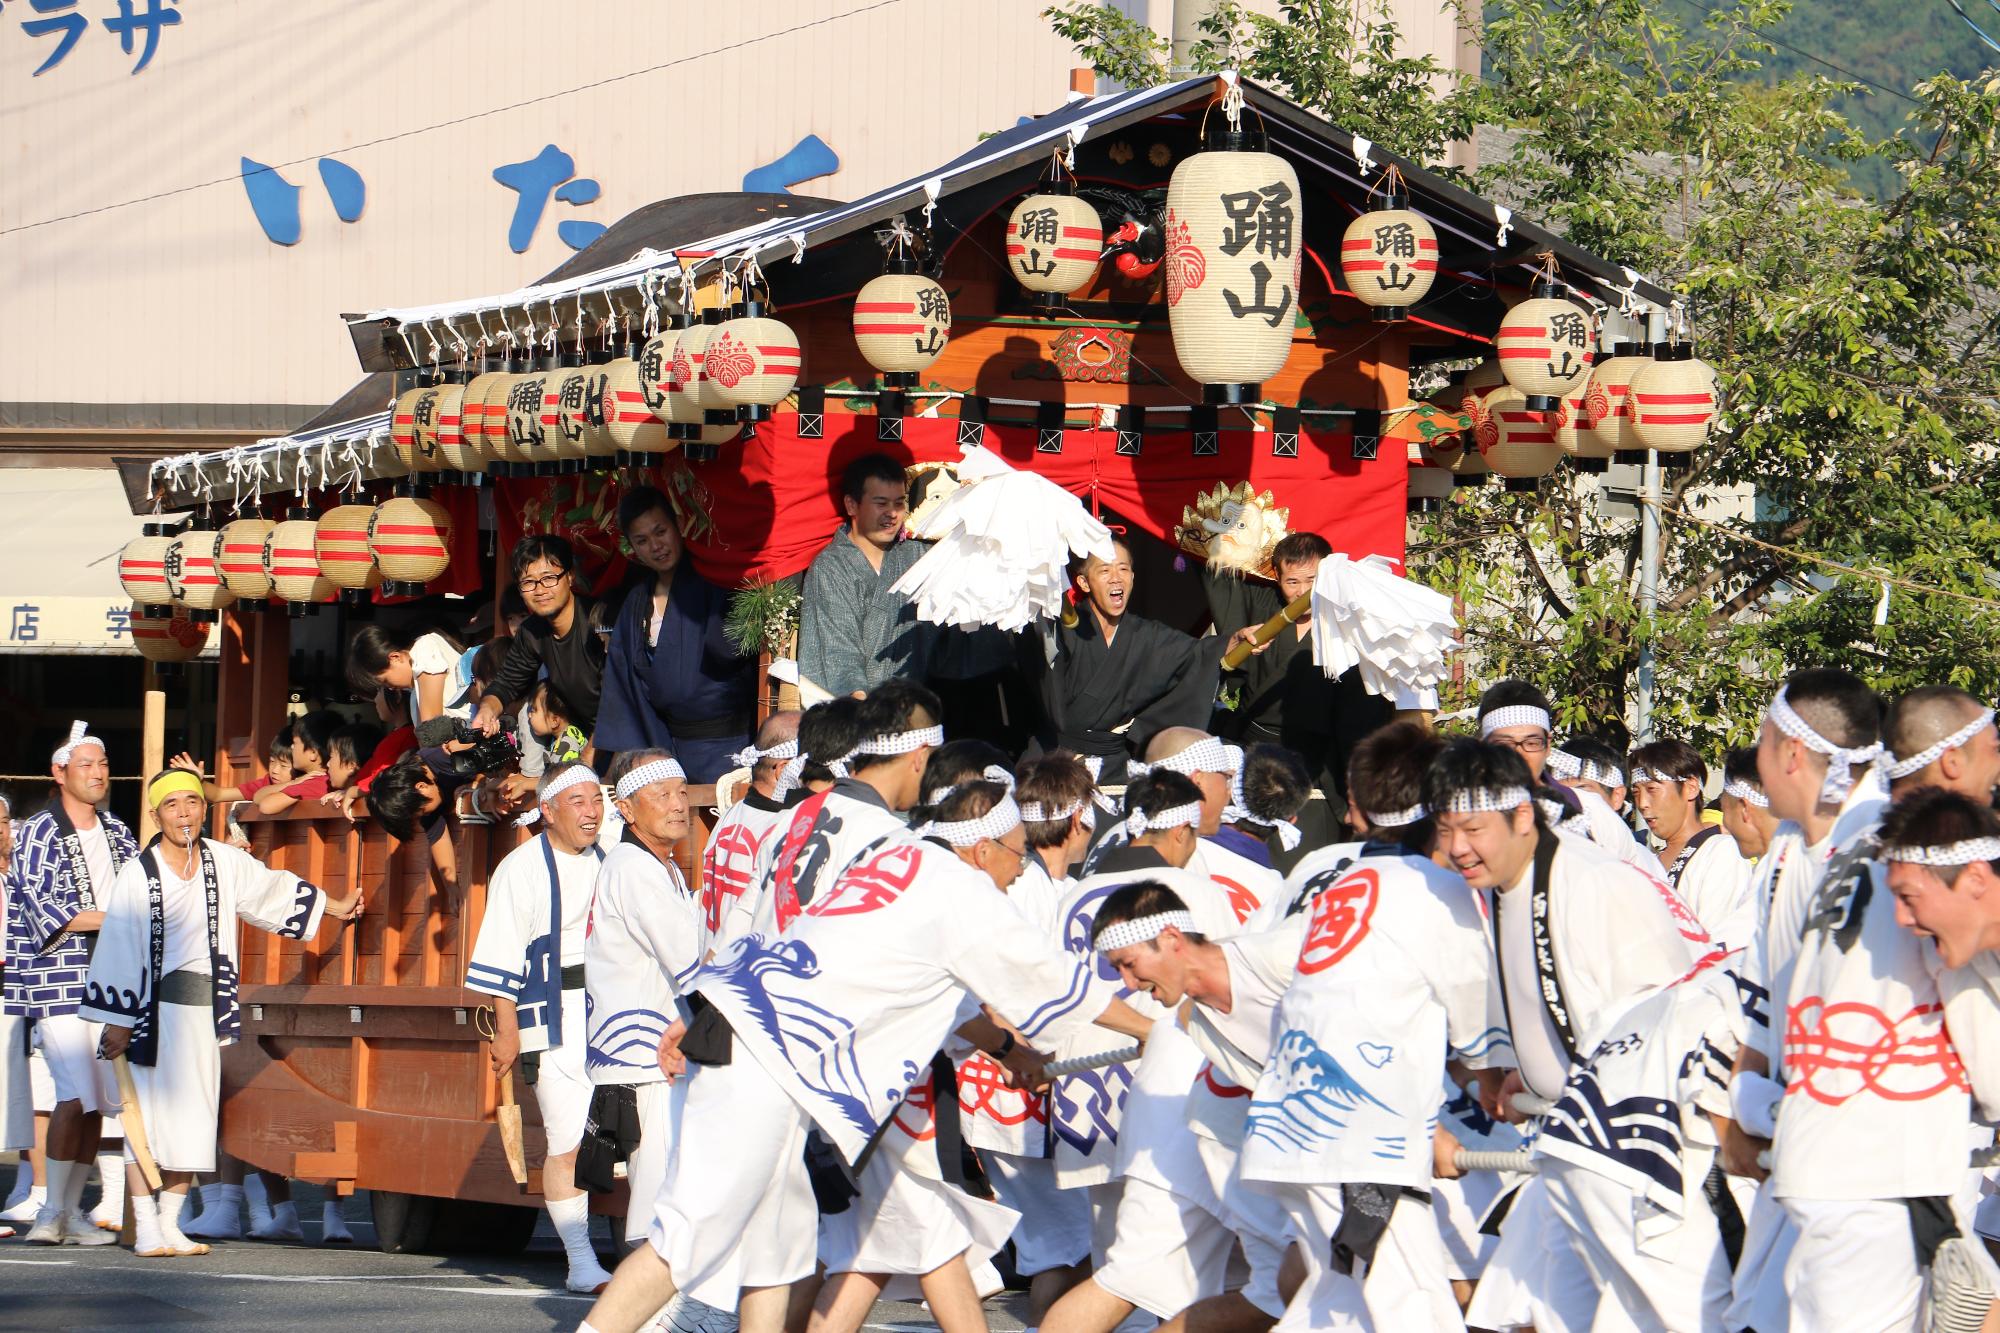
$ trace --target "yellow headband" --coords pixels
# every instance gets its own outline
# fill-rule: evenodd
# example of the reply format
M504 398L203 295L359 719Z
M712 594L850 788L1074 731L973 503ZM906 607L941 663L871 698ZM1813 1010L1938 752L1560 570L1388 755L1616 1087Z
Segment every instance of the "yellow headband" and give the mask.
M167 768L154 777L148 787L149 807L156 810L168 799L177 793L186 792L204 800L200 777L185 769Z

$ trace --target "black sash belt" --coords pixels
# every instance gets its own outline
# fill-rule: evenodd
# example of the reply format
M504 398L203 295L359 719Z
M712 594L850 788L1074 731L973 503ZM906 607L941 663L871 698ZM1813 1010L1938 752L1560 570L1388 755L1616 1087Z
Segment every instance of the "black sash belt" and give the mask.
M583 990L586 984L584 963L561 967L561 990Z
M162 978L159 989L159 998L162 1003L196 1006L212 1006L214 990L212 975L180 969Z

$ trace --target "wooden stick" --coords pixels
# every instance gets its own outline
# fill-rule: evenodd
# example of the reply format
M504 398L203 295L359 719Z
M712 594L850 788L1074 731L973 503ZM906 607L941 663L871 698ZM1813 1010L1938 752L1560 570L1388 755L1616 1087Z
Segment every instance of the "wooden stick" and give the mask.
M513 1071L511 1067L500 1079L500 1104L496 1111L496 1117L511 1175L517 1185L526 1186L527 1178L521 1112L515 1101L513 1085Z
M156 1192L162 1189L162 1177L151 1153L135 1083L127 1058L121 1054L112 1060L121 1096L120 1125L133 1151L134 1159L151 1190Z
M1234 669L1242 665L1251 655L1254 649L1270 642L1286 627L1294 625L1311 611L1311 594L1309 590L1258 627L1250 641L1236 644L1223 656L1221 664L1224 669Z

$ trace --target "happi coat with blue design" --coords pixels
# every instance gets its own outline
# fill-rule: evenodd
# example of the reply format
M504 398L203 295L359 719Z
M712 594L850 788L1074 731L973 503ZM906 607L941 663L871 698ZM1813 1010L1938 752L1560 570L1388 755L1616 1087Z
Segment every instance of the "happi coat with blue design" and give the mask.
M654 854L628 824L621 841L607 854L597 876L585 940L587 1037L586 1072L595 1084L641 1084L664 1081L656 1055L667 1026L682 1016L681 988L704 959L702 907L677 865Z
M5 1012L28 1017L51 1017L76 1013L83 998L93 943L91 935L65 930L76 914L101 908L112 886L91 883L89 867L74 833L54 810L43 810L22 823L8 871L6 932ZM115 870L137 856L138 844L127 826L106 812L98 812Z

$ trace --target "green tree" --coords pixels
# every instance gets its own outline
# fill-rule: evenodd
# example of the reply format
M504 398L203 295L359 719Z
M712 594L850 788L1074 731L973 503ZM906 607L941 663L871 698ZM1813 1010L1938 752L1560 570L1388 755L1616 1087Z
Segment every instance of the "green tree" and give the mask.
M1696 14L1666 0L1491 0L1483 14L1484 78L1469 83L1395 53L1393 27L1367 0L1296 0L1265 21L1225 4L1210 19L1196 67L1227 63L1405 156L1432 161L1472 123L1511 131L1513 151L1478 168L1471 183L1586 248L1644 271L1679 294L1723 395L1714 437L1689 471L1667 476L1659 614L1648 621L1637 602L1638 524L1601 517L1595 487L1561 470L1532 497L1462 491L1411 548L1412 575L1462 597L1479 678L1518 673L1552 690L1570 727L1618 731L1627 717L1642 643L1658 660L1657 728L1712 744L1749 738L1776 677L1801 664L1845 664L1890 690L1948 680L1990 698L2000 691L2000 472L1994 447L2000 423L2000 77L1933 77L1913 87L1914 110L1893 135L1869 138L1835 109L1852 88L1805 73L1771 81L1762 67L1783 0L1745 0ZM1078 2L1048 12L1099 68L1132 85L1164 78L1164 49L1108 11ZM1876 197L1855 191L1848 164L1889 162L1895 187ZM1747 518L1717 497L1755 488ZM1873 623L1888 582L1893 586L1885 624Z

